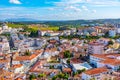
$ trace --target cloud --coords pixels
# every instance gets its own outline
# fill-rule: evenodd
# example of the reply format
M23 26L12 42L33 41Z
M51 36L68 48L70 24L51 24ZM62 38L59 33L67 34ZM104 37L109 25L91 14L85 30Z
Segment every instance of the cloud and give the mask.
M15 4L23 4L18 0L9 0L10 3Z
M92 0L87 0L85 1L90 2Z
M99 7L104 6L119 6L120 5L120 1L116 0L90 0L86 2L86 4L94 6L101 6Z
M23 17L24 18L29 17L30 18L36 16L37 18L38 14L34 12L36 12L40 10L41 9L34 10L37 8L32 8L18 7L3 7L1 8L0 6L0 13L1 11L0 16L2 19L13 18L18 18ZM32 10L32 11L31 12L31 10Z
M88 11L88 8L86 6L82 6L82 9L86 11Z
M65 2L73 4L76 3L82 2L82 0L62 0L62 2Z
M64 6L68 4L73 4L71 5L76 4L83 4L95 6L119 6L120 5L120 1L118 0L61 0L58 2L53 2L57 5L63 6L64 4Z
M114 6L118 6L120 3L116 0L112 1L114 0L58 0L60 1L56 0L46 0L49 1L44 4L52 5L52 6L36 7L37 6L33 7L16 6L6 7L1 7L0 10L0 15L1 19L14 18L18 18L23 17L24 19L24 17L39 19L62 19L60 20L65 19L85 19L83 18L87 19L96 18L100 17L99 18L103 17L103 15L108 16L106 15L109 11L107 12L104 11L108 8L103 9L105 8L104 7ZM21 1L23 0L8 0L11 2L9 3L16 4L21 4ZM117 13L117 10L116 13L113 9L109 12L114 11L114 12L110 14L115 14L115 16L118 12L119 14L119 8ZM105 13L105 14L101 14L101 12ZM92 13L96 13L96 15L95 15ZM3 13L8 13L6 14ZM98 10L99 9L101 10Z
M98 12L96 10L92 10L93 14L94 13Z
M54 8L48 8L48 10L52 11L56 9Z
M65 6L65 10L72 10L77 12L82 10L81 9L74 6L67 6L66 8Z

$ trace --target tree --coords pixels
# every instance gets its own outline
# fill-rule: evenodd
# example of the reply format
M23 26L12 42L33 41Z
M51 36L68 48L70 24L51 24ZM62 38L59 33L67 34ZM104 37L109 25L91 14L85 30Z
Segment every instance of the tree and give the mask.
M38 37L38 32L34 30L32 31L31 32L29 36L32 37Z
M51 78L53 79L51 80L56 80L57 78L57 76L55 76Z
M83 72L86 71L85 67L84 69L80 70Z
M82 71L81 70L77 70L78 74L82 73Z
M89 79L92 80L97 80L95 78L91 78L93 79Z
M32 73L29 77L30 80L35 79L37 77L33 74Z
M73 76L77 75L79 73L77 72L73 72Z
M114 44L112 40L111 39L108 43L108 45L113 45Z
M79 57L80 58L82 58L83 57L81 53Z
M25 55L30 56L31 54L29 50L26 50Z
M69 75L65 73L66 74L63 73L61 73L57 75L52 78L52 80L56 80L57 78L62 79L68 79L69 77Z
M109 36L109 32L107 31L104 36L106 38L110 37Z
M70 64L70 57L67 61L68 64Z
M38 76L38 78L41 78L46 77L46 74L42 73L41 72Z
M64 75L65 74L61 73L57 75L59 77L57 78L61 78L60 79L64 77Z
M120 67L119 65L118 71L120 71Z
M50 69L54 69L54 65L50 65L49 69L50 67Z
M70 58L71 56L71 54L69 50L68 50L64 52L64 57L66 58Z
M65 73L63 79L67 79L68 80L69 76L67 73Z
M87 69L83 69L81 70L76 71L79 73L79 74L85 71Z
M72 44L74 47L75 43L75 42L73 42Z

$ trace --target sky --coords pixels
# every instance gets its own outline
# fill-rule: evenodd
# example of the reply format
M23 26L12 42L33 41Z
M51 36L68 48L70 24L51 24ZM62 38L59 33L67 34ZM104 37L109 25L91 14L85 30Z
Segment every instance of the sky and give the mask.
M70 20L87 19L96 19L113 18L120 18L120 0L0 0L0 20L2 20L14 18L26 18L38 20Z

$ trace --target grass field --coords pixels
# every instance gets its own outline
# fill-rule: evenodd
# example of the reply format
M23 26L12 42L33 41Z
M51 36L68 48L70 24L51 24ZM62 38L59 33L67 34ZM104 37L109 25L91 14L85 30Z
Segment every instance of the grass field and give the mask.
M21 28L25 26L26 25L20 24L16 24L8 23L7 25L12 28Z
M32 26L28 26L29 29L36 30L49 30L58 31L59 29L59 27L44 27ZM26 28L24 27L28 25L18 24L14 24L8 23L7 25L12 28Z
M58 31L59 29L59 27L41 27L38 29L43 30L49 30Z

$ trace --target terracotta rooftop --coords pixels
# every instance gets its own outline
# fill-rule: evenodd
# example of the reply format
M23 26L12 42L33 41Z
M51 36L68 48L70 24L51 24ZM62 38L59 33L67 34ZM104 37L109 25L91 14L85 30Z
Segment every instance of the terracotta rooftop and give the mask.
M104 72L108 72L109 70L107 68L103 67L101 68L97 68L85 71L84 73L88 75L94 75L99 74Z
M100 45L104 45L100 43L95 41L93 41L89 43L89 45L93 45L97 46Z
M103 59L113 59L120 56L120 54L114 53L110 53L108 54L94 54L90 56L92 56Z
M72 72L71 68L63 68L63 72L67 72L68 73Z
M3 78L3 80L12 80L13 76L12 78L13 74L12 72L5 71L7 70L0 69L0 78ZM9 76L9 79L4 78L4 76Z
M110 39L108 38L101 38L98 40L110 41Z
M30 60L34 59L34 58L40 54L42 54L43 50L37 50L33 52L35 53L29 56L19 56L14 59L15 61L19 61Z
M16 64L11 67L15 68L19 68L23 66L22 64Z
M8 63L9 61L4 59L0 59L0 63Z
M43 64L47 63L46 62L46 60L42 61L38 61L29 71L29 72L33 72L36 73L34 72L38 73L43 72L41 73L49 74L53 72L58 73L60 71L57 69L47 69L43 67Z
M70 63L74 63L72 64L78 63L82 63L84 62L79 59L73 58L70 60Z
M113 65L120 65L120 60L116 59L109 59L105 60L99 62L101 63Z

